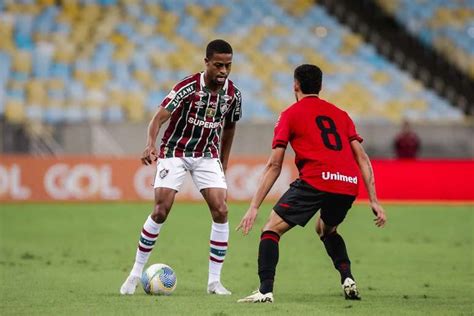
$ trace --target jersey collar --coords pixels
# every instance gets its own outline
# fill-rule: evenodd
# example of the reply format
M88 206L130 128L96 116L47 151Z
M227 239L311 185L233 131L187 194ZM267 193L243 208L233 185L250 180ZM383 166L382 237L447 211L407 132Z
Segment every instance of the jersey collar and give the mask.
M304 97L300 99L303 100L301 99L307 98L319 98L319 95L317 94L310 94L303 96Z
M204 73L205 73L204 71L200 73L200 88L201 92L202 90L209 91L209 89L205 86ZM218 93L221 94L225 93L227 91L228 87L228 83L229 79L227 78L226 78L225 82L222 88L220 89Z

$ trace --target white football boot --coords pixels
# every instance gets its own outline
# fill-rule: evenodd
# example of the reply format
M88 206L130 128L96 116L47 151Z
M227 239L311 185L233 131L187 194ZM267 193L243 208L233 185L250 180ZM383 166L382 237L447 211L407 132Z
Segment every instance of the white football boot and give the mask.
M138 276L129 275L126 280L122 285L120 289L120 293L123 295L133 295L139 282L140 282L140 277Z
M257 291L252 292L252 294L244 298L238 300L237 302L240 303L273 303L273 293L271 292L264 294L262 294L259 290L255 290Z
M342 286L344 292L345 298L345 299L350 300L360 300L361 298L355 282L355 281L350 278L346 278L343 283Z
M223 286L220 281L216 281L209 284L208 283L207 292L208 294L227 295L231 295L232 293Z

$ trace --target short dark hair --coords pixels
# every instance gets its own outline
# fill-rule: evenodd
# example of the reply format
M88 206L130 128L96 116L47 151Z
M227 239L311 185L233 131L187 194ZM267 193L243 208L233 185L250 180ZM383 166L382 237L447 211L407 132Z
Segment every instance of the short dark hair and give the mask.
M299 82L302 93L307 94L317 94L320 92L322 83L322 72L320 68L315 65L308 64L304 64L297 67L294 72L294 79Z
M208 43L206 50L206 58L209 58L208 59L212 57L214 53L218 53L233 54L233 50L230 44L227 42L221 39L217 39Z

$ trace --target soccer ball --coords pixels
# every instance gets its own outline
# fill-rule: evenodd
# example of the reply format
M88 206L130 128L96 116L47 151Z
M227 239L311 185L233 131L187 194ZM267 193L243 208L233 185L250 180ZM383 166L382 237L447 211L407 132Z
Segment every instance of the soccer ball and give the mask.
M175 290L177 282L177 278L175 273L172 268L165 264L158 263L150 266L144 271L141 278L141 282L146 293L152 295L169 295Z

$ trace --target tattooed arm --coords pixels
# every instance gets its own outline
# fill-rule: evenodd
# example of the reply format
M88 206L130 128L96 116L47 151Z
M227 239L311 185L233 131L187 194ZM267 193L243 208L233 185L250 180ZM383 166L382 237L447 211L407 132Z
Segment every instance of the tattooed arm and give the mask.
M386 221L386 216L385 212L383 208L379 203L377 197L375 187L375 182L374 173L371 164L370 160L363 147L359 141L355 140L351 142L351 146L354 157L358 165L366 188L369 196L370 205L372 210L376 217L375 224L379 227L385 226L384 225Z

